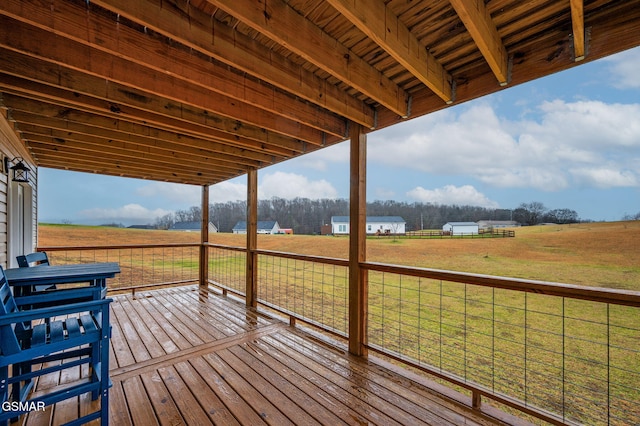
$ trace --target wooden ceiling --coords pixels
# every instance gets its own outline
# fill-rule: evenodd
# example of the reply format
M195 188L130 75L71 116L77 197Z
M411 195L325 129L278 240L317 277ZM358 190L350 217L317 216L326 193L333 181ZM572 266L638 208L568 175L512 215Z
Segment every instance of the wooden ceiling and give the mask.
M640 45L640 0L140 0L1 0L0 5L0 108L28 149L36 166L202 185L212 184L343 141L352 125L361 125L369 132Z

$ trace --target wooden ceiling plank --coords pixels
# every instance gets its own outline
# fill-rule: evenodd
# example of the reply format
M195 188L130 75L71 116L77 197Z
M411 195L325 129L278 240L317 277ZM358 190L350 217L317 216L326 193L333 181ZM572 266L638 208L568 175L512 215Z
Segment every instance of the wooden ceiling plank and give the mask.
M73 117L76 113L81 114L80 121L85 121L85 113L93 116L87 120L94 124L111 128L116 125L118 130L126 132L134 132L141 126L159 134L164 131L171 132L178 132L182 136L194 138L194 146L201 146L199 140L218 143L254 154L261 154L266 157L275 157L288 158L296 153L292 150L268 144L264 141L259 141L223 132L200 123L162 115L136 109L128 106L113 104L88 96L70 92L65 90L26 80L0 72L0 89L4 90L4 97L9 99L13 108L28 108L22 106L26 100L33 100L38 102L31 104L30 111L44 115ZM51 111L51 104L55 109ZM108 124L113 120L113 125Z
M139 169L134 166L127 166L126 168L116 165L110 165L103 162L97 162L84 158L79 159L73 163L69 163L59 156L44 156L39 162L39 167L43 167L83 173L106 175L167 182L196 185L210 185L221 182L226 179L207 176L200 176L196 174L192 174L188 175L183 173L154 170Z
M343 118L306 101L296 98L254 79L248 78L221 65L208 61L185 50L174 47L157 37L151 37L122 25L118 27L118 31L106 31L115 23L94 13L90 15L80 7L58 0L52 0L51 17L29 13L33 8L23 8L25 16L3 16L1 24L13 30L2 35L6 43L61 63L60 57L68 66L98 68L101 56L90 51L84 52L72 43L81 43L106 53L154 70L157 76L170 76L206 90L217 93L218 102L224 101L227 106L224 110L232 112L236 104L247 104L339 136L346 135L346 122ZM32 43L46 30L49 40L46 45ZM58 51L64 49L64 54L54 58L51 49L54 45ZM128 69L130 75L136 73L136 69ZM56 37L64 38L65 42L57 42ZM77 52L74 56L68 55L69 51ZM109 63L112 69L119 63ZM33 0L26 0L22 3L33 3ZM13 3L17 0L6 0ZM36 21L33 17L41 17ZM74 64L68 59L74 59Z
M289 60L248 37L236 32L231 28L194 8L190 8L188 16L178 13L175 8L163 7L162 2L155 0L133 2L129 0L92 0L92 3L110 10L185 45L297 96L370 128L374 126L374 110L364 102L353 97L345 95L343 91Z
M401 88L345 46L291 8L285 1L275 0L264 3L247 0L207 0L212 4L224 10L233 16L321 69L368 96L387 108L401 116L408 116L408 94ZM304 37L296 36L303 33Z
M60 158L64 159L69 165L73 165L77 167L88 166L94 165L118 168L122 168L126 167L127 170L160 173L165 173L173 175L186 177L191 176L199 176L206 179L220 179L226 176L227 173L195 168L190 165L186 165L182 166L177 164L170 168L163 164L146 159L143 161L132 159L117 154L110 157L110 161L105 161L96 157L92 151L80 149L76 147L72 147L60 146L52 147L50 143L45 144L38 141L43 136L34 136L33 140L28 141L38 152L38 159L39 163L45 161ZM247 173L246 169L240 169L239 174Z
M320 146L324 139L322 131L304 124L278 115L274 113L220 94L165 73L158 73L153 70L78 43L26 25L0 15L0 27L5 25L13 30L9 32L0 32L0 47L11 48L38 59L53 63L61 67L59 73L67 73L78 82L83 81L66 69L107 80L106 87L113 87L112 81L120 86L115 94L122 92L128 98L133 97L146 103L150 95L159 97L208 111L230 120L242 122L244 126L253 126L259 129L265 129L291 137L295 137ZM343 120L337 119L333 125L327 127L327 131L338 136L344 136L346 129ZM48 37L49 42L45 45L39 42L44 37Z
M96 153L107 155L112 149L120 153L127 153L133 157L143 155L170 163L195 161L209 167L232 170L237 170L239 166L256 168L261 166L258 162L248 163L241 158L194 150L185 152L185 151L160 147L156 144L133 142L119 138L115 138L102 134L99 129L88 126L71 125L61 129L63 120L50 119L23 121L24 115L17 115L13 117L17 123L19 131L25 134L37 134L57 139L61 144L65 141L74 141L84 143L86 148L93 146Z
M66 135L64 140L62 132L56 130L52 130L48 133L30 126L25 126L26 128L22 133L24 138L39 159L44 154L55 152L74 152L91 156L97 161L103 161L101 156L108 150L104 143L97 143L94 137L94 141L89 141L77 140L73 138L74 134ZM167 169L169 170L180 167L177 161L159 157L152 154L139 152L133 156L130 150L122 150L118 149L116 156L109 156L109 161L125 161L129 164L139 164L149 168L162 169ZM208 174L222 176L226 174L230 171L235 172L245 172L249 169L245 167L237 167L229 169L222 167L210 167L203 162L199 167L194 167L189 164L189 167L200 171L204 174Z
M519 59L513 63L510 86L517 85L550 75L577 65L568 59L572 56L564 27L555 26L553 31L546 31L544 37L540 37L520 46L518 50ZM589 54L585 61L591 62L611 54L635 47L640 46L640 0L633 0L634 6L622 13L617 8L599 9L590 16L585 16L585 22L594 21L600 22L596 31L592 31L589 46ZM468 78L464 75L460 75L457 87L457 102L465 102L495 92L495 75L479 74L474 78ZM412 108L415 118L444 108L439 99L427 89L414 93ZM388 127L403 121L387 111L382 111L379 115L379 127ZM609 41L616 39L616 43L613 47ZM565 42L558 44L559 39Z
M169 152L176 152L191 156L216 156L220 161L224 161L251 166L260 166L273 160L272 156L263 155L213 142L198 140L185 136L163 131L157 132L153 129L142 126L137 126L128 130L119 130L118 120L113 120L114 131L110 128L93 124L95 117L88 114L76 112L75 116L83 116L87 121L80 121L70 118L70 113L65 112L64 118L45 116L35 114L15 109L15 104L11 103L12 118L17 122L33 124L59 130L64 130L102 137L107 139L120 141L153 149L165 150Z
M16 77L28 79L46 85L66 90L77 99L79 94L84 94L101 100L112 109L118 109L121 114L125 105L136 109L209 126L226 133L231 137L238 135L268 144L278 146L298 152L304 152L305 148L301 142L290 137L233 120L223 118L181 103L150 95L135 89L115 83L110 83L103 79L71 70L33 58L24 56L5 49L0 49L0 71Z
M454 100L451 86L452 78L430 52L420 43L416 37L381 0L327 0L330 4L397 61L412 74L447 103L451 104Z
M571 10L573 37L574 61L578 62L584 60L586 53L585 31L584 22L584 0L570 0Z
M500 85L504 86L508 84L510 77L508 71L508 57L506 49L488 10L485 5L484 0L450 0L451 4L468 31L496 77Z

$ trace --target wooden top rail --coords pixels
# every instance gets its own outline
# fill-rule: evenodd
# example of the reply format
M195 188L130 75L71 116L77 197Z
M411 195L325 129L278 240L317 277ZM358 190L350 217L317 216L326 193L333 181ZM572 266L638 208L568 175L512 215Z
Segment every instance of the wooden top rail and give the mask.
M347 259L332 258L319 256L295 254L286 252L282 252L266 250L256 250L256 254L292 259L296 260L313 262L348 267L349 263Z
M362 262L360 266L368 270L454 282L532 293L621 305L640 307L640 292L635 291L584 286L532 280L442 270L395 265L373 262ZM202 243L179 243L175 244L94 246L79 247L67 246L38 247L38 251L92 250L115 249L152 248L200 247ZM348 267L349 263L346 259L332 258L267 250L256 250L256 254ZM246 252L246 248L233 246L205 243L205 246L235 251Z
M370 270L417 277L469 284L525 292L593 301L597 302L640 307L640 292L634 291L582 286L541 281L502 277L470 273L466 273L424 268L409 267L372 262L363 262L360 267Z
M224 245L211 243L204 243L205 246L210 247L228 250L246 252L246 248L245 247L233 246Z
M192 243L181 243L159 244L146 244L124 245L107 245L85 246L77 247L79 246L58 246L38 247L36 251L43 252L66 251L98 250L130 249L145 248L168 248L191 247L198 247L202 244L198 242Z

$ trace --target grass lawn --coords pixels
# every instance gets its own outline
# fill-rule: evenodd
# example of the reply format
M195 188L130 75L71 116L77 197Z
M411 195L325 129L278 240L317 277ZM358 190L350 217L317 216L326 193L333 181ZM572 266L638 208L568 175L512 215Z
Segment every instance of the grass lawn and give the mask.
M516 238L466 239L418 239L368 238L367 243L367 260L404 265L583 285L633 290L640 290L640 221L621 222L539 226L516 228ZM38 246L157 244L200 242L199 233L168 231L123 229L115 228L40 224ZM340 258L348 258L348 237L289 235L258 235L258 248L263 249ZM210 243L244 247L246 237L242 235L224 234L211 234Z
M636 347L640 337L640 316L637 309L512 291L371 272L369 276L369 339L371 343L520 399L587 424L605 424L608 406L613 417L612 424L640 423L640 353ZM640 291L640 221L541 226L517 228L515 238L467 239L435 239L371 238L367 239L367 260L386 263L591 286ZM295 313L338 329L346 328L346 273L328 270L311 262L298 261L286 262L266 256L261 262L275 262L261 269L265 286L261 297ZM201 239L199 233L73 226L39 225L39 247L62 246L197 243ZM348 257L348 237L290 235L257 235L260 249L339 258ZM209 272L228 269L241 288L244 258L232 255L211 259ZM145 255L145 262L168 262L170 270L197 270L197 258L167 257ZM231 246L245 246L246 235L212 234L209 242Z

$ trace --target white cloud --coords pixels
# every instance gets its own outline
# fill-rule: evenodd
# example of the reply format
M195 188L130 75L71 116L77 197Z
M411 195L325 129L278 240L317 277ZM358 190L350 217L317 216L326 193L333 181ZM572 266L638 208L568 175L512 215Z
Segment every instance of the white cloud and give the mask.
M82 210L79 214L87 220L92 221L115 222L123 222L141 224L151 223L157 218L172 212L164 209L158 209L150 210L138 204L128 204L118 208L97 208Z
M326 148L317 150L317 151L304 155L298 159L300 166L310 169L322 172L327 171L330 163L345 163L349 161L349 143L342 142Z
M329 198L337 198L338 191L326 180L309 181L307 177L293 173L275 172L276 173L267 174L263 177L258 189L259 198L264 199L269 199L273 197L292 199L297 197L314 199Z
M373 190L374 195L376 200L390 200L394 199L396 195L395 191L389 188L378 187Z
M247 188L246 184L237 183L226 181L211 186L209 196L210 203L218 203L241 200L246 200L247 194Z
M637 174L629 171L625 171L606 168L599 168L589 169L583 168L581 169L575 169L571 170L572 175L586 186L591 186L599 188L622 187L632 187L639 186L639 182Z
M138 196L151 198L155 197L166 200L169 204L178 203L182 206L200 205L201 193L201 189L199 186L159 182L154 182L147 185L137 188L135 192Z
M297 197L310 198L337 198L337 191L330 183L325 180L310 181L307 177L299 174L280 172L259 174L260 182L258 190L259 199L269 199L273 197L292 199ZM200 206L201 200L201 190L199 186L173 184L158 182L137 189L136 193L140 196L149 197L158 197L165 200L170 204L179 203L181 208L186 208L192 206ZM215 203L242 200L246 200L247 194L247 184L231 181L226 181L211 186L209 194L210 203Z
M612 85L617 88L622 89L627 89L629 88L636 89L640 88L640 74L638 71L640 68L640 47L634 48L610 57L604 60L611 62L611 72L613 79Z
M443 187L431 190L426 189L420 186L408 191L407 196L417 201L426 203L450 205L469 205L490 208L499 208L498 203L489 199L483 194L470 185L465 185L458 187L451 185L447 185Z
M539 118L535 120L508 121L498 117L491 106L484 104L469 107L456 114L451 110L435 113L401 129L388 129L371 138L369 153L371 162L413 169L436 175L462 175L471 177L493 186L506 187L533 188L548 191L556 191L578 185L601 188L640 185L640 119L640 104L608 104L596 101L582 101L569 103L561 100L542 103L538 108ZM594 170L590 174L584 170Z

